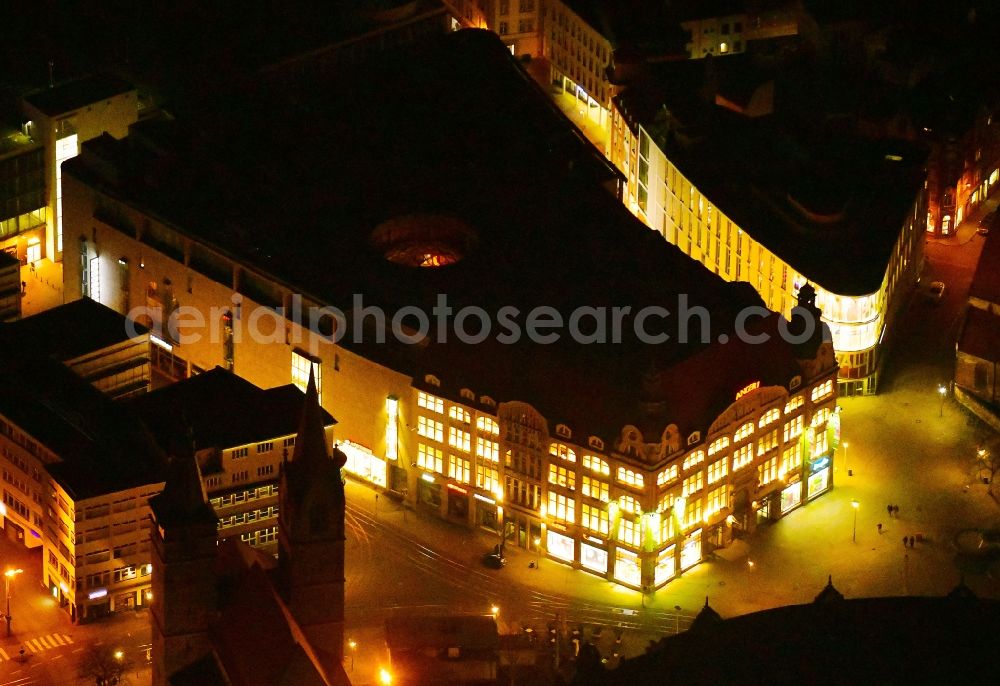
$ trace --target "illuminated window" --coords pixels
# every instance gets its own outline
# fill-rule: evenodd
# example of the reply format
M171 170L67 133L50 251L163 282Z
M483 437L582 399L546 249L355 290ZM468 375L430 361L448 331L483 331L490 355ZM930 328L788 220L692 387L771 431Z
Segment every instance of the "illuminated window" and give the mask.
M548 491L548 509L547 513L548 517L552 519L569 523L574 523L575 519L574 515L575 501L571 496L567 496L553 491Z
M797 470L801 464L801 444L797 442L783 451L778 474L778 478L784 478L787 473Z
M458 449L464 452L471 452L471 437L469 432L453 427L449 427L449 445Z
M444 405L442 399L421 391L418 394L417 403L418 407L437 413L443 413L444 409Z
M629 495L623 495L619 497L618 502L619 506L622 511L634 514L641 514L642 508L636 499Z
M449 462L448 477L456 481L466 484L470 483L470 461L454 455L449 455Z
M660 518L659 525L659 542L671 541L675 536L674 525L674 516L666 516ZM671 547L669 554L670 559L672 560L673 552L673 548ZM660 558L662 561L663 555L661 552Z
M305 393L308 386L309 373L311 366L313 372L315 385L318 393L322 393L322 367L319 359L305 354L298 351L293 351L291 373L292 383Z
M459 406L453 406L449 408L449 417L453 420L461 423L468 424L471 422L471 415L467 410Z
M812 389L811 400L814 402L826 397L832 393L833 389L833 380L828 380Z
M754 458L753 444L748 443L737 450L733 457L733 464L732 471L734 472L744 467L752 462Z
M702 504L701 499L695 499L689 502L688 502L685 510L684 527L687 528L701 523L702 519Z
M581 493L585 496L600 500L604 502L609 502L609 484L586 475L582 476Z
M684 471L686 471L695 466L704 462L705 458L705 452L701 449L690 454L684 459L682 467Z
M574 472L563 466L554 463L550 463L549 478L549 483L573 490L575 487L575 480L576 476Z
M694 493L700 491L703 487L703 473L700 471L690 476L683 481L682 494L685 498Z
M443 423L421 416L419 416L417 429L418 435L440 442L443 442Z
M707 471L707 479L709 484L712 484L720 480L728 474L728 456L709 464Z
M705 518L707 519L718 512L725 507L729 507L726 495L726 486L723 485L708 492L706 499Z
M477 437L476 442L476 451L477 455L483 458L497 463L499 459L499 444L495 441L490 440L482 437Z
M772 408L765 413L760 419L758 424L758 428L763 428L777 420L781 416L781 411L777 408Z
M775 480L778 475L778 457L777 456L768 460L758 467L759 479L760 485L765 485Z
M576 463L576 452L564 444L560 443L552 443L549 450L550 455L556 456L564 460Z
M712 442L708 450L708 456L710 457L720 451L729 447L730 443L728 436L724 436Z
M476 486L491 493L495 493L500 487L499 477L497 469L488 465L476 464Z
M831 408L821 408L812 416L811 426L815 427L819 427L827 422L832 413Z
M426 445L422 443L418 443L417 466L423 469L443 474L444 468L442 450Z
M777 431L776 429L769 432L758 441L758 449L757 454L762 455L777 446Z
M477 419L477 430L489 435L499 435L499 427L496 421L490 417L480 416Z
M635 547L641 546L641 528L639 524L624 516L619 522L618 535L618 542Z
M657 486L662 486L676 480L679 475L678 464L673 464L657 474Z
M608 466L608 463L595 455L583 455L583 468L605 476L611 476L611 470Z
M585 528L604 535L607 535L609 531L609 517L605 508L601 506L592 506L585 503L582 506L582 514L581 525Z
M815 432L812 451L812 456L820 455L828 451L829 448L828 443L828 432L824 430Z
M619 465L617 472L617 478L618 482L624 484L642 489L644 485L644 480L642 475Z
M804 421L802 416L800 415L788 422L784 424L783 431L783 442L787 442L796 438L802 433Z
M738 429L734 437L734 442L740 441L746 438L752 434L754 430L754 424L752 421L744 424Z

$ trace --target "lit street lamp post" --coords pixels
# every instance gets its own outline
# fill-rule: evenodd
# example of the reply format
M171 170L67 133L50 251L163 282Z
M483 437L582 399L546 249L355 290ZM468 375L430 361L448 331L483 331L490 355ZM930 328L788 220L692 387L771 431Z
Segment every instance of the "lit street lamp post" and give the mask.
M5 579L6 612L4 617L6 621L7 636L10 637L12 633L12 619L10 607L10 601L11 591L10 586L11 582L17 575L22 573L23 569L17 568L19 569L9 569L4 573Z
M348 644L350 650L351 656L351 671L354 671L355 660L355 656L357 645L356 641L352 639L349 639Z
M844 467L847 473L849 477L853 475L848 467L848 452L849 444L846 440L842 444L844 448Z
M940 396L940 402L939 417L943 417L943 407L944 401L947 391L946 387L943 385L938 385L938 392Z
M536 547L536 568L540 569L541 537L534 537L534 543Z
M851 504L854 511L853 523L852 538L852 542L856 543L857 513L859 506L858 500L852 500Z

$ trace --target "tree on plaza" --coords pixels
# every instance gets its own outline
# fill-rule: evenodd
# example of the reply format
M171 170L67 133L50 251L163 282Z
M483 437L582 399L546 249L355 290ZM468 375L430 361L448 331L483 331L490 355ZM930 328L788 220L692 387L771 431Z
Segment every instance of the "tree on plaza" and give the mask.
M992 494L992 488L993 482L1000 470L1000 443L995 442L987 446L978 448L976 453L974 470L978 479L981 479L988 483L988 492Z
M80 663L80 677L84 679L93 679L94 686L125 686L127 682L126 675L131 666L131 661L127 660L123 652L106 646L90 645L83 653Z

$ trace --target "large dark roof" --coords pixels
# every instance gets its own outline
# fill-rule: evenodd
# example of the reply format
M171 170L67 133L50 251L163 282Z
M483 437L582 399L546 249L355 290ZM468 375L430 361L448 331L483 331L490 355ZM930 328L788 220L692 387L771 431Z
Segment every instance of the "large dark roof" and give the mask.
M146 423L163 448L169 451L180 438L191 437L197 450L211 447L224 449L297 433L305 395L292 384L265 390L220 367L211 370L132 399L129 403ZM328 413L322 410L323 423L328 426L336 422Z
M618 99L630 119L647 129L679 171L741 228L800 273L827 290L841 295L866 295L880 289L893 250L923 185L925 152L906 142L891 140L869 140L832 126L826 128L824 107L834 111L864 106L861 87L839 88L840 81L796 68L786 68L779 73L756 65L748 54L721 58L667 62L650 66L649 79L627 89ZM716 94L745 107L756 88L774 82L774 114L751 118L714 104ZM667 109L675 123L668 127L661 109Z
M46 469L75 500L108 494L127 488L158 483L164 479L165 460L162 453L131 408L117 404L57 361L11 349L0 356L0 412L60 458L60 462L47 465Z
M988 311L968 306L966 318L958 343L958 351L985 360L995 362L1000 360L1000 316Z
M89 298L82 298L73 302L58 306L7 325L0 325L0 345L7 344L31 350L62 362L66 362L113 345L126 342L133 337L127 327L128 320L119 313ZM135 321L129 324L137 335L144 335L149 330Z
M737 617L666 639L645 655L624 662L617 670L597 674L588 684L640 686L680 683L694 686L704 684L821 684L994 683L996 676L994 640L1000 628L1000 602L960 598L889 597L789 606Z
M995 230L987 236L970 286L969 297L979 299L989 303L1000 303L1000 241L997 237L998 232Z
M762 301L747 284L727 284L637 221L604 186L618 176L524 72L493 33L462 30L398 58L376 58L356 72L297 86L282 94L227 95L197 122L186 122L188 136L164 136L140 124L124 142L100 139L64 169L103 191L139 207L317 301L350 310L354 293L390 314L413 303L429 313L443 292L454 309L476 304L493 315L495 336L499 308L511 305L523 314L537 306L557 307L565 321L576 307L661 306L676 314L681 293L712 313L712 337L731 331L737 311ZM786 384L795 372L794 356L788 346L724 346L715 351L710 375L686 381L669 370L702 349L702 342L678 343L676 320L669 319L671 340L657 345L639 344L627 319L621 344L582 345L562 343L464 346L454 341L404 347L342 341L365 355L408 374L434 373L499 400L527 400L552 420L584 426L597 435L612 438L625 423L638 423L638 382L651 366L661 369L676 388L700 397L695 401L676 390L663 422L683 418L689 430L705 429L715 415L692 415L692 407L716 407L742 387L726 374ZM386 260L369 239L374 228L403 216L411 226L467 226L472 236L464 260L438 269L409 268ZM386 92L404 108L385 107ZM172 155L156 155L166 139ZM663 425L649 430L658 438ZM591 332L590 318L580 328ZM119 172L103 173L112 164Z
M27 102L45 114L51 116L55 116L71 112L79 108L134 90L134 86L123 80L108 75L93 75L34 92L24 97Z

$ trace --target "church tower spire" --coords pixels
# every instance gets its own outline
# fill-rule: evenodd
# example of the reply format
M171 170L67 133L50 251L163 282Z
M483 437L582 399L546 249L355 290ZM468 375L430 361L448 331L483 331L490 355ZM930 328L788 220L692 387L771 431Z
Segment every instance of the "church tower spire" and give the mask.
M279 528L279 567L281 591L291 612L328 669L339 667L343 658L344 587L344 540L345 496L341 470L347 457L336 448L331 456L314 376L310 373L300 424L291 461L282 465L280 483Z
M217 520L215 513L208 504L193 446L188 445L178 449L169 464L163 491L148 501L152 512L150 531L152 550L152 636L154 660L152 686L165 686L176 672L212 652L208 631L217 605L215 580L210 571L216 556Z

